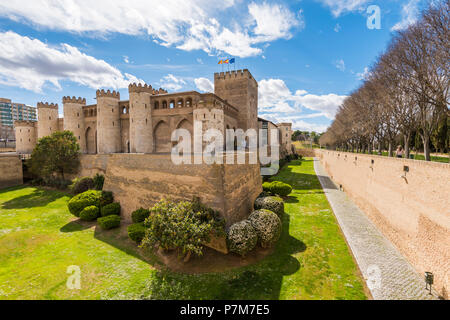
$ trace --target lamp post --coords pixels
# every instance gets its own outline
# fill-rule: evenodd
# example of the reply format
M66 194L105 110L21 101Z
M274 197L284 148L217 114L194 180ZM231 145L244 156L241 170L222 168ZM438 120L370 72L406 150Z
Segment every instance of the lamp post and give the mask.
M430 296L432 293L432 286L434 282L434 277L433 273L429 272L425 272L425 275L426 289L429 289L430 293Z

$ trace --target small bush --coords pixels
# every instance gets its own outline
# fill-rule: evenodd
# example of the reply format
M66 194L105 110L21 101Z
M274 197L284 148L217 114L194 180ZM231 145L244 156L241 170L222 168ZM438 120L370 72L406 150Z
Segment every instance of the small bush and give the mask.
M292 191L292 187L288 184L281 182L277 181L273 181L272 183L271 192L274 194L276 194L284 197L289 195Z
M148 218L150 214L150 210L142 208L139 209L131 213L133 223L138 223L143 222Z
M127 229L129 238L134 241L138 243L140 243L143 239L145 235L146 229L147 228L143 225L145 224L141 222L142 223L136 223L129 226L128 227Z
M254 209L257 210L264 209L269 210L275 213L280 217L283 215L284 211L284 203L282 199L278 197L272 196L267 196L269 197L264 197L258 198L255 200Z
M114 199L113 197L113 193L109 191L102 191L101 194L100 203L100 207L103 207L109 204L113 203Z
M98 207L94 206L89 206L85 208L80 212L80 219L88 221L92 221L98 218L99 216L99 211Z
M285 183L278 181L274 181L272 182L265 182L263 185L263 190L270 193L282 196L286 196L290 194L292 191L292 187L289 185Z
M98 223L101 228L107 230L121 226L120 225L120 216L116 215L111 215L103 217L97 219L97 221Z
M90 190L83 193L77 195L72 198L68 203L68 208L71 213L76 216L79 217L81 211L85 208L89 206L94 206L99 207L100 204L101 192L93 190Z
M267 197L272 195L271 193L267 191L265 191L261 192L258 196L257 199Z
M116 215L119 216L121 210L120 203L116 202L107 205L101 208L101 216L104 217L112 215Z
M269 193L271 193L272 183L273 182L264 182L262 185L263 191Z
M254 249L258 241L258 237L256 231L248 220L246 220L233 224L228 231L227 239L228 245L230 251L238 254L244 257L247 253Z
M79 179L75 179L70 187L72 193L75 195L94 189L94 181L92 178L88 177L84 177Z
M151 208L151 213L144 223L147 228L146 234L142 242L142 246L147 247L153 247L157 245L164 250L179 249L183 255L191 253L201 256L203 252L203 243L210 241L211 234L226 234L223 228L225 221L218 218L218 212L204 206L196 198L193 202L187 201L174 202L166 199L162 199Z
M93 180L95 189L98 190L102 190L103 188L105 177L102 175L98 173L94 176Z
M258 236L259 242L263 248L268 248L274 245L279 239L281 234L282 226L280 218L273 212L268 210L262 209L253 212L248 219L255 230Z

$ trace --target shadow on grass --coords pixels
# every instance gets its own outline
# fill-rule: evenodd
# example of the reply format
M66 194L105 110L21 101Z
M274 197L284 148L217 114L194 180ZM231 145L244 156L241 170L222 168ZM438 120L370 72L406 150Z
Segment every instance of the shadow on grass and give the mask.
M1 204L1 209L21 209L37 207L43 207L67 195L65 193L53 190L38 189L36 188L31 193L11 199ZM4 189L0 191L0 194L11 191L17 190L23 188L25 188L22 185L21 187Z
M97 222L84 222L80 220L76 220L70 222L64 226L60 228L60 232L67 233L77 232L92 228L96 223Z

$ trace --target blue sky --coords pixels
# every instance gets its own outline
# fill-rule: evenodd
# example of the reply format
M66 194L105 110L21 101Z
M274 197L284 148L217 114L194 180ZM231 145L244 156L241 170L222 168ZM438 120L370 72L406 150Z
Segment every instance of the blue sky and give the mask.
M384 50L393 34L414 22L425 0L386 0L382 1L352 0L247 1L239 0L212 1L208 0L123 1L115 0L60 0L0 0L0 96L31 105L41 101L59 103L62 115L61 98L66 95L86 97L89 103L95 103L95 89L100 88L120 90L122 100L128 99L128 82L142 82L167 89L171 92L191 90L212 91L213 74L223 69L217 63L220 58L236 57L236 68L248 68L259 82L259 115L275 122L293 122L294 129L324 131L331 122L338 107L349 93L360 85L366 70ZM381 29L367 29L367 7L377 5L381 10Z

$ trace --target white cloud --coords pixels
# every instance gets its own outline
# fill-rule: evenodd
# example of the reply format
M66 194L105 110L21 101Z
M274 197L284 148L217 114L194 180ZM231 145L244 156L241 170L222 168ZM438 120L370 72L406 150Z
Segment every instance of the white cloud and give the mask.
M131 0L127 1L117 0L62 0L58 1L50 0L38 0L28 1L25 6L22 0L11 0L0 3L0 17L5 17L17 21L24 22L37 27L85 34L93 36L106 37L110 34L117 33L132 35L148 34L154 42L167 47L173 46L183 50L202 50L210 54L218 54L222 52L234 56L245 57L258 55L262 53L262 48L266 42L282 38L290 39L292 29L301 26L304 22L300 14L296 15L282 5L264 3L260 4L250 3L242 15L247 23L240 21L231 21L227 16L223 17L223 12L234 5L241 5L241 1L227 0L220 1L200 0L167 0L163 1L155 0ZM224 24L220 22L221 16Z
M249 12L256 25L253 31L257 35L262 37L266 41L270 41L281 38L288 39L292 37L291 31L292 27L304 27L304 21L302 17L302 10L298 14L298 18L288 9L278 4L269 4L265 2L261 4L252 3L248 6Z
M168 74L168 75L161 79L159 83L163 88L169 90L174 91L182 89L186 83L186 81L181 78L178 78L171 74Z
M365 5L370 1L368 0L316 0L327 6L331 9L332 13L335 17L339 17L342 14L346 12L358 11L362 11L365 9Z
M419 10L418 5L420 0L410 0L409 2L403 5L402 10L401 17L402 15L402 20L396 24L391 28L391 31L400 31L405 29L416 22L419 14Z
M203 92L210 92L208 93L214 92L214 86L212 82L209 79L205 78L197 78L193 80L198 90L202 91Z
M341 27L339 23L338 22L334 28L334 30L337 34L341 29Z
M335 64L336 68L339 69L339 70L344 72L346 68L345 63L346 62L342 59L338 60L337 60Z
M123 56L123 58L124 62L128 64L129 62L129 57L127 56Z
M44 43L39 40L23 36L11 31L0 33L0 84L19 87L36 92L41 92L44 85L50 82L56 89L61 90L60 81L67 80L96 89L103 87L118 89L127 87L130 82L142 82L131 74L124 75L116 68L106 62L80 52L78 48L65 44L54 46Z
M301 116L302 108L317 111L321 113L327 118L331 120L335 117L338 108L342 103L346 97L334 94L320 95L309 94L306 90L297 90L294 95L286 85L284 81L280 79L264 79L259 82L259 111L263 114L268 114L273 113L282 114L286 117L291 118L295 116Z

